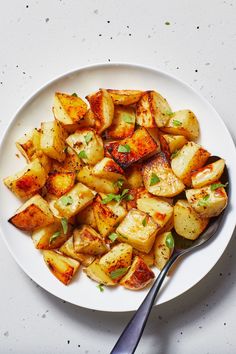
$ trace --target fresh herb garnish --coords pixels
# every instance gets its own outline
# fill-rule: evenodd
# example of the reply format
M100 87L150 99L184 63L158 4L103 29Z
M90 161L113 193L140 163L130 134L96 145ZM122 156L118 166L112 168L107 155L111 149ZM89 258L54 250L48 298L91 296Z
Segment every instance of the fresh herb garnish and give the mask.
M165 114L169 116L172 116L173 114L173 112L171 111L166 111Z
M225 187L228 185L228 182L224 184L219 183L215 183L210 186L211 191L214 191L218 189L218 188Z
M67 146L66 146L63 151L65 154L67 152L68 148Z
M145 216L146 217L142 220L142 224L145 228L147 224L147 216Z
M160 183L160 178L154 173L152 173L150 181L150 186L152 186L158 183L159 181Z
M110 271L110 276L113 280L114 279L118 278L126 273L128 269L128 267L123 267L125 268L120 268L115 270L111 272Z
M170 23L171 22L167 21L166 20L165 25L170 25Z
M200 199L197 205L200 206L207 206L208 204L208 200L210 197L210 195L208 195L204 196L201 200Z
M77 97L78 97L77 93L74 93L70 96Z
M177 127L183 125L181 124L183 123L178 120L174 120L172 121L173 125Z
M87 133L84 137L86 144L90 143L89 142L93 137L93 133L92 132L88 132L90 133Z
M100 291L100 292L104 292L104 285L102 284L98 284L97 287Z
M123 153L129 153L131 150L130 146L127 144L123 145L119 145L118 150L118 152Z
M134 124L135 122L135 121L134 117L133 117L129 115L125 115L123 116L123 120L125 123Z
M87 155L85 151L84 150L80 151L80 153L78 155L79 158L83 159L87 159Z
M49 241L50 246L52 242L53 243L61 234L61 233L62 232L58 231L56 232L51 236L49 240Z
M165 242L166 246L170 249L173 249L174 247L174 240L173 236L171 232L170 231L166 238Z
M178 154L179 154L180 150L178 150L174 151L171 155L171 159L175 158Z
M113 183L113 185L118 187L120 189L123 185L125 181L123 179L119 179Z
M118 238L118 234L117 233L113 233L109 235L108 238L113 242Z
M61 203L65 206L69 206L69 205L73 204L73 200L71 196L62 196L60 199Z
M128 195L129 189L124 189L121 194L112 194L112 193L107 195L104 199L101 200L102 204L106 204L114 200L114 201L119 202L122 200L124 200L128 201L133 199L133 198L129 193Z
M67 234L68 230L68 219L64 217L62 218L61 219L61 223L63 230L64 234Z

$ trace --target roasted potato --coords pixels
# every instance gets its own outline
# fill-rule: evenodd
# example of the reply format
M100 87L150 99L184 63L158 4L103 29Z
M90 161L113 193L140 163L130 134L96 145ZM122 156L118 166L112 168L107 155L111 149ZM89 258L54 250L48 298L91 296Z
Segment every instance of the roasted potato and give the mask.
M51 168L51 172L78 172L82 167L84 165L82 161L74 151L69 147L67 147L66 152L66 156L64 161L60 163L58 161L54 160L53 160Z
M164 232L164 233L157 235L154 245L153 249L154 251L154 260L156 267L160 270L162 270L165 265L170 258L173 252L174 248L174 239L171 232Z
M86 268L85 267L84 271L89 278L101 284L108 286L113 286L117 285L107 274L102 268L99 263L99 260L96 260Z
M117 228L116 231L118 235L118 240L121 242L126 242L138 250L144 253L149 253L152 247L155 240L155 237L159 227L149 215L139 210L135 209L131 209L128 213L124 219Z
M59 121L64 125L72 125L80 121L80 120L85 114L87 110L87 105L81 98L76 95L71 95L63 93L57 92L56 92L54 96L54 102L53 111L55 118Z
M119 105L128 106L137 103L141 97L143 93L143 91L135 90L121 90L107 89L107 91L110 95L115 105Z
M125 208L120 204L114 201L112 201L106 204L103 204L103 199L99 196L97 196L95 201L93 205L94 214L97 226L99 232L104 238L106 237L111 233L112 233L117 226L123 219L127 213Z
M112 159L107 157L105 157L95 165L92 172L94 176L101 178L107 179L111 181L115 182L118 180L122 180L124 184L125 179L124 172L122 168Z
M144 288L155 278L155 274L153 272L147 265L141 257L137 256L136 256L133 261L128 273L121 279L120 284L121 285L128 289L133 290L139 290Z
M79 128L86 128L84 127L90 128L94 128L95 126L95 116L91 109L88 109L86 113L83 117L79 122Z
M130 166L126 169L126 173L127 183L129 187L130 188L134 189L138 188L143 187L142 167L142 166L143 165L138 163Z
M97 224L94 213L94 207L93 203L89 205L86 208L81 211L76 215L77 223L81 225L81 224L85 224L90 226L94 229L97 230Z
M99 91L93 94L86 96L86 97L90 104L91 109L94 114L95 118L95 127L96 131L100 134L109 127L112 123L113 118L114 114L114 104L112 99L109 93L104 89L100 89Z
M183 146L176 156L171 160L171 167L174 173L178 178L182 180L185 185L190 186L191 184L191 173L195 170L202 167L210 156L210 153L204 149L199 145L193 142L189 142Z
M117 193L119 190L118 184L106 179L94 176L92 167L86 166L85 166L78 172L77 177L78 181L86 185L90 188L95 190L96 192L107 193L105 194L113 193Z
M107 252L109 249L104 240L95 230L88 225L84 225L82 226L74 229L73 233L73 237L74 247L75 252L88 254L94 256L99 256Z
M144 164L143 169L143 180L145 188L151 193L157 196L172 197L182 192L185 187L183 183L173 172L166 157L163 153L159 153L158 155L150 160Z
M93 129L85 128L82 129L78 130L73 134L69 136L66 140L67 144L74 150L83 161L83 162L87 164L94 165L104 157L104 153L103 142L100 136L99 137Z
M156 127L156 124L154 116L152 113L151 108L151 100L152 100L151 96L151 92L147 92L145 93L144 93L139 101L136 106L136 118L137 124L146 128L151 128Z
M36 152L36 151L40 149L40 141L41 135L39 131L35 128L28 133L24 134L24 136L20 138L20 139L16 141L16 146L23 156L26 158L27 162L31 162Z
M54 251L50 250L44 250L43 253L44 260L52 274L60 280L63 284L68 285L79 268L80 267L80 263L76 260L62 255Z
M135 126L135 119L136 121L135 113L134 109L132 107L116 106L115 105L114 116L111 126L106 130L106 135L107 139L113 139L118 140L123 139L127 137L131 137L134 132Z
M54 223L44 227L34 230L32 234L32 238L35 248L44 250L51 249L59 248L70 236L71 234L71 227L68 227L68 229L66 233L64 233L63 228L61 223L57 221L54 222Z
M177 155L179 149L180 150L188 141L185 136L181 135L161 134L159 135L161 147L162 150L169 159L172 158Z
M62 162L65 158L66 157L65 152L66 144L65 146L66 133L62 126L58 121L54 120L55 121L50 121L41 123L41 130L42 132L40 140L40 146L43 152L48 156L60 162Z
M141 257L148 267L152 267L154 264L154 253L152 249L148 254L142 252L135 249L133 249L133 256L137 256Z
M91 203L92 203L94 197L95 197L96 193L81 183L77 183L69 192L65 194L61 197L55 202L55 207L59 212L61 216L68 218L78 213Z
M72 235L60 248L59 251L65 255L78 261L84 266L86 267L88 266L94 261L95 257L87 254L84 254L76 252L75 252L74 248L73 237Z
M100 258L99 264L105 273L109 275L114 282L119 282L119 281L125 274L128 270L129 266L131 265L132 255L132 247L126 243L120 243L112 248L111 250Z
M189 203L194 210L199 215L203 218L208 218L217 216L226 208L228 199L226 192L222 184L218 183L209 186L203 187L199 189L192 189L186 190L186 196Z
M118 142L110 142L106 147L108 151L112 157L122 168L126 168L130 165L142 159L146 158L150 156L156 152L157 145L145 128L139 127L134 133L131 137L125 139Z
M197 214L194 210L186 200L178 200L175 205L174 208L174 227L177 233L178 234L183 237L188 239L193 240L197 239L207 226L209 221L209 219L207 218L203 218Z
M196 141L195 140L199 137L199 124L197 118L193 112L189 110L180 110L176 112L175 112L171 115L169 120L167 124L161 128L162 131L166 133L177 135L182 135L186 137L187 139Z
M40 195L36 195L27 201L17 210L15 215L8 220L12 224L16 227L23 230L28 231L32 231L38 228L46 226L54 222L54 217L47 203Z
M4 183L17 197L25 199L35 194L43 187L45 183L47 178L47 174L45 170L39 160L40 159L36 159L31 162L22 170L15 174L4 179Z
M191 183L194 189L195 188L200 188L207 185L211 184L219 180L224 170L225 165L225 161L223 159L219 159L219 160L213 163L207 165L191 173Z
M73 187L75 183L76 173L74 172L50 172L46 184L47 192L54 195L58 197L60 197L71 190Z

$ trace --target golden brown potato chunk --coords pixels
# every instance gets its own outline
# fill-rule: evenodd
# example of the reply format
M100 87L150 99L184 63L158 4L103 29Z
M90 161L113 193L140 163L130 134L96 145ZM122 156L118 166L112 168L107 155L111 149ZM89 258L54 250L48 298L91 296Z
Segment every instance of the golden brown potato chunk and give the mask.
M40 141L41 135L39 131L35 128L28 133L24 134L24 136L15 142L18 149L25 158L26 158L27 162L31 162L36 152L36 151L40 149Z
M135 189L138 188L143 187L142 167L142 165L141 163L137 163L128 167L125 172L126 172L127 183L128 183L129 188Z
M64 125L70 125L78 122L85 114L87 110L87 105L81 98L74 94L74 95L65 94L65 93L56 92L54 98L54 102L53 111L56 119L62 123Z
M54 160L53 160L51 168L51 172L77 172L82 168L83 164L82 160L78 157L78 153L77 155L70 147L67 147L66 152L66 156L64 161L60 163L58 161Z
M47 189L48 193L52 194L58 197L60 197L69 191L73 188L75 182L76 174L75 172L50 172L46 184Z
M97 230L97 225L94 213L94 203L91 204L86 207L86 208L81 211L76 215L77 223L81 225L81 224L85 224L90 226L94 229Z
M66 133L62 126L58 121L54 120L55 121L50 121L41 123L41 131L42 131L40 143L41 148L44 153L51 158L52 158L60 162L62 162L65 158L66 157L65 152L66 144L65 146Z
M171 232L164 232L164 233L157 235L154 245L154 254L155 264L159 270L162 270L163 268L170 258L173 252L174 248L174 239Z
M122 168L112 159L107 157L105 157L95 165L93 169L93 175L94 175L101 178L109 179L109 180L114 182L120 179L124 182L125 180L124 172Z
M86 267L88 266L94 261L95 257L87 254L83 254L81 253L75 252L74 247L73 236L72 236L60 247L59 251L65 255L78 261L84 266Z
M92 228L88 225L84 225L80 227L75 229L73 233L74 250L79 253L83 253L95 256L101 255L107 252L108 248L101 236Z
M37 249L53 249L58 248L70 237L71 233L71 227L68 227L68 229L66 233L64 233L63 228L61 223L57 221L54 222L54 223L38 229L34 230L32 234L32 238L34 245Z
M121 90L107 89L108 92L112 98L113 101L115 105L121 105L125 106L134 104L138 102L141 97L143 93L143 91L135 90Z
M117 283L114 282L106 273L102 268L99 263L99 260L95 260L93 263L86 268L85 267L84 271L89 278L99 283L107 286L115 286Z
M161 147L162 150L168 158L168 159L172 158L177 155L179 149L181 149L188 141L185 137L181 135L161 134L159 135Z
M114 116L111 126L106 130L106 135L107 139L112 139L117 140L124 139L124 138L132 136L133 133L135 128L135 119L136 121L134 109L132 107L116 106L115 105Z
M211 184L219 180L220 178L223 173L225 165L225 161L223 159L219 159L219 160L213 163L207 165L191 173L191 180L193 188L200 188L207 185Z

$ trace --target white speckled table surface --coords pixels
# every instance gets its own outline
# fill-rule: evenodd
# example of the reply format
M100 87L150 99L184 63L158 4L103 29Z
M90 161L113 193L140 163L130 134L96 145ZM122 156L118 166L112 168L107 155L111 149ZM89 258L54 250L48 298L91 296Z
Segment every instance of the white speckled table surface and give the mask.
M0 137L19 106L37 89L46 82L65 72L89 64L101 62L127 62L145 64L168 72L186 81L212 103L224 120L235 140L236 126L234 105L236 90L236 1L208 0L174 0L156 1L122 0L118 1L106 0L37 0L1 1L0 22L1 43L0 48L0 100L1 104L0 125ZM0 267L1 271L0 310L1 315L0 328L0 354L15 353L73 353L108 354L132 313L103 313L76 307L60 300L41 289L23 273L11 256L2 240L0 238ZM235 254L236 244L236 235L234 234L225 252L217 264L201 282L182 296L153 310L143 337L137 350L138 354L181 354L185 353L198 354L236 354L236 286L235 282L236 272Z

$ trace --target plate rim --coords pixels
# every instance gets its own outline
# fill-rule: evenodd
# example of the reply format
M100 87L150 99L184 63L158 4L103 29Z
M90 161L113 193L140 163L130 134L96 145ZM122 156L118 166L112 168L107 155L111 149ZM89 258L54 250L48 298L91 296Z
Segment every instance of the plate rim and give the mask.
M183 80L171 74L164 70L147 65L125 62L113 62L111 63L96 63L89 65L81 66L75 69L69 70L65 73L57 75L53 78L48 80L30 95L24 99L23 103L19 105L18 109L15 112L3 131L2 135L2 139L0 143L0 152L2 152L3 146L8 133L18 116L32 100L51 85L68 77L87 70L98 69L105 69L109 67L116 67L130 68L152 71L157 74L162 75L181 84L186 88L191 91L213 111L217 119L224 127L228 135L231 146L236 154L236 146L225 122L218 113L212 104L194 88L189 84ZM4 235L4 232L2 228L2 224L0 221L0 235L14 260L24 273L38 285L46 291L59 299L63 299L52 290L49 290L32 278L31 277L28 272L10 247ZM170 299L165 300L160 303L155 303L154 306L158 306L174 300L186 293L201 281L216 265L223 255L232 237L236 223L236 219L234 224L229 231L231 235L227 243L223 247L220 257L213 263L204 276L191 286L180 294L176 295ZM89 307L65 300L68 302L76 306L88 309L105 312L118 313L135 311L135 309L114 310L108 309L102 309L91 306ZM224 223L227 215L226 211L222 224ZM230 187L230 189L230 195L232 192Z

